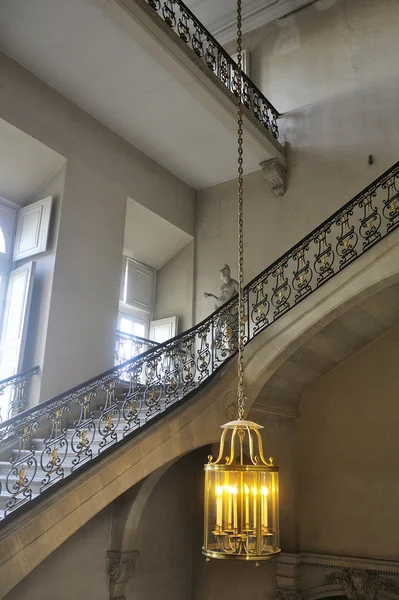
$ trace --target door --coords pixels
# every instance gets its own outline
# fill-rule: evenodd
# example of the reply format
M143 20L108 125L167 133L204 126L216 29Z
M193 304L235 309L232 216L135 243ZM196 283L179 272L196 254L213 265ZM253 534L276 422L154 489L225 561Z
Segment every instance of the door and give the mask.
M22 370L23 356L27 330L28 318L31 300L33 283L35 268L35 262L30 262L10 272L8 284L5 305L4 317L1 331L0 344L0 381L13 375ZM7 388L4 394L0 399L1 414L3 418L7 418L9 405L11 397L10 390L7 394Z
M176 336L177 332L178 319L175 315L175 317L171 317L162 319L154 320L150 322L150 339L159 343L162 343Z

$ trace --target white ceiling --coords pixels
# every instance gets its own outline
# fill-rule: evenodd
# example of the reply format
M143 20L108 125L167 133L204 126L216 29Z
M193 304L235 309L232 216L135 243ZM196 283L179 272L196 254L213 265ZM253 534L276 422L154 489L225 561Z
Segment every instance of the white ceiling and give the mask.
M227 43L235 38L236 26L236 0L185 0L185 4L189 7L196 16L208 29L216 38L221 43ZM297 9L313 2L315 0L242 0L242 9L243 31L245 33L262 26L286 15Z
M0 118L0 197L20 205L26 204L43 186L51 177L65 162L65 158Z
M195 189L202 189L233 178L236 167L236 137L136 42L105 13L95 0L35 0L31 3L24 0L0 0L0 47L44 80ZM259 168L259 159L248 150L245 157L245 171L251 172Z
M193 239L190 235L154 213L141 205L132 199L128 197L125 228L124 247L124 254L157 270L163 266Z

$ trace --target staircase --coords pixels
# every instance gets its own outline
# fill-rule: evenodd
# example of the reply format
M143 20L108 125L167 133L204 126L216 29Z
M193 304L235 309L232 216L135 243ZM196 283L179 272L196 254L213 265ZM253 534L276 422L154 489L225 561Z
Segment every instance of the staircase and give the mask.
M12 417L0 424L0 446L3 452L0 467L1 494L0 499L2 528L28 509L48 497L85 470L92 468L136 436L143 445L144 433L151 437L150 427L185 403L217 375L236 352L237 336L237 297L233 299L188 331L131 359L68 391ZM248 344L286 314L396 229L399 223L399 162L387 171L248 284L245 288L245 339Z

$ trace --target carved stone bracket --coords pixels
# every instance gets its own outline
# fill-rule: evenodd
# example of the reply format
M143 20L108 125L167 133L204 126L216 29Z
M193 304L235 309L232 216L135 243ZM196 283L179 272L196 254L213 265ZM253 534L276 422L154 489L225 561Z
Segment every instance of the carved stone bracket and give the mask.
M108 559L109 589L109 600L125 600L125 596L124 593L126 584L130 579L135 567L135 560L140 553L137 551L125 552L107 551Z
M276 158L271 158L273 159L263 161L260 165L263 171L263 174L266 180L277 197L283 196L286 192L286 188L287 170L285 166L280 160Z
M278 587L274 595L274 600L301 600L302 596L300 590L291 589L285 588L280 588Z
M337 584L341 586L350 600L375 600L377 594L381 589L394 594L399 595L399 584L391 579L382 577L372 571L367 570L349 569L343 569L326 575L325 580L325 584Z

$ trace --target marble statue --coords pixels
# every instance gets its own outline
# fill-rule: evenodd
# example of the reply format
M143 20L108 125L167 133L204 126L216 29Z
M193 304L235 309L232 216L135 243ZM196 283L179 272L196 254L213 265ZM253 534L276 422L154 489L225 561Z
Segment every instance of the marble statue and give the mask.
M213 346L216 350L221 352L221 357L225 357L237 349L237 313L234 308L227 311L223 311L217 317L214 333ZM211 297L216 300L215 309L220 308L234 296L238 291L239 284L235 279L231 278L231 271L229 265L225 265L220 271L221 284L219 296L207 292L203 293L206 298Z
M216 301L215 308L219 308L233 297L238 291L238 283L235 279L231 278L231 271L229 265L225 265L220 271L221 284L219 296L206 292L204 294L205 297L213 297Z

